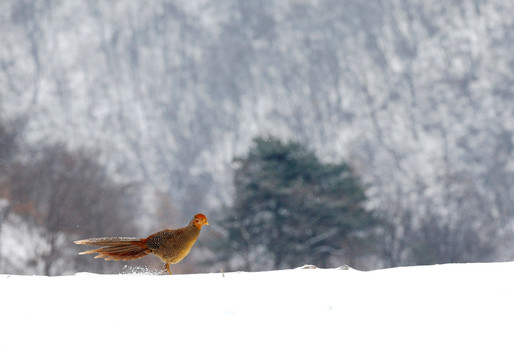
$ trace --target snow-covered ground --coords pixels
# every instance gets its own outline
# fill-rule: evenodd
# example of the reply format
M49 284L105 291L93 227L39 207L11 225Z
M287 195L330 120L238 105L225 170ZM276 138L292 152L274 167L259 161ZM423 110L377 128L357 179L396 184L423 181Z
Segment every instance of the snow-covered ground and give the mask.
M513 331L514 321L514 263L490 263L400 268L367 272L339 269L298 269L268 272L159 276L150 274L104 275L81 273L71 276L53 277L0 275L0 359L300 359L514 359Z

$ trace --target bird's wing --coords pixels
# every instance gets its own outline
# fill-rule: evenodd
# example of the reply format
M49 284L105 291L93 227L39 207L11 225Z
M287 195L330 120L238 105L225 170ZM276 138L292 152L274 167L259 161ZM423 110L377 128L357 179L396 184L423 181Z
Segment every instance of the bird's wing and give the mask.
M171 230L169 229L161 231L151 235L142 241L145 241L149 249L155 250L159 248L168 242L173 242L185 232L187 228L180 228Z

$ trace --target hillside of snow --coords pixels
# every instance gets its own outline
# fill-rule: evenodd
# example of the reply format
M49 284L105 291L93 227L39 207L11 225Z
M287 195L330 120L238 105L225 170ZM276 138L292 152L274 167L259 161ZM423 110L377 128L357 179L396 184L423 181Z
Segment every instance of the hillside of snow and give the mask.
M48 358L61 359L302 359L510 359L514 356L511 327L514 322L514 289L511 285L514 263L490 263L398 268L365 272L349 269L298 269L266 272L160 276L151 274L101 275L86 273L55 277L0 275L0 357L7 359Z

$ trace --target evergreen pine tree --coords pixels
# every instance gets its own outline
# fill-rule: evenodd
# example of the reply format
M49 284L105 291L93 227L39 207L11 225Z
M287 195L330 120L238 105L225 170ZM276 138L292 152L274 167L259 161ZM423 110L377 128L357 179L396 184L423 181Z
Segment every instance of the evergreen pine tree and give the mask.
M333 164L322 164L315 154L296 142L284 143L276 138L269 139L257 138L246 157L237 159L237 166L234 179L235 195L233 206L227 210L228 215L222 222L228 234L215 245L215 252L226 260L235 255L243 256L247 270L254 268L280 268L286 266L298 266L308 262L322 267L327 266L332 255L337 254L345 254L347 258L363 241L361 233L373 226L374 218L364 207L366 197L362 186L347 163ZM272 259L267 265L265 259Z

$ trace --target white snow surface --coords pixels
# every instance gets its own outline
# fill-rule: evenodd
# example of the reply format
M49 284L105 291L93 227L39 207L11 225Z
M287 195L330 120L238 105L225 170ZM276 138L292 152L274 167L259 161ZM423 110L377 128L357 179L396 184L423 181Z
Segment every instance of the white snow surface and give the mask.
M52 358L57 359L468 359L513 359L512 330L514 322L514 289L512 282L514 263L492 263L487 264L456 264L400 268L363 272L351 269L301 269L248 273L243 272L162 276L149 274L101 275L86 273L56 277L0 275L0 353L2 359Z

